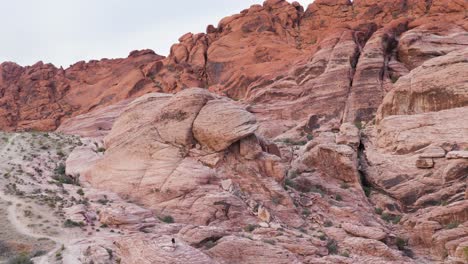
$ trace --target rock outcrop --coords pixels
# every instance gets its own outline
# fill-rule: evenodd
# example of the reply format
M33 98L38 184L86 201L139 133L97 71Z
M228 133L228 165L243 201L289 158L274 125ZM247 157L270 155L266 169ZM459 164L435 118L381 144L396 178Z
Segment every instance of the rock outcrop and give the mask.
M305 9L297 3L272 0L259 5L254 5L238 14L222 19L217 26L208 26L206 32L197 34L188 33L179 38L179 43L173 45L167 58L157 55L152 50L133 51L126 59L103 59L99 61L79 62L66 69L59 68L40 62L32 66L22 67L13 63L3 63L0 68L0 128L4 130L52 130L71 117L130 98L135 98L147 92L176 92L189 87L202 87L230 97L254 102L255 113L269 119L266 123L278 123L277 135L291 126L290 120L304 119L314 113L327 120L334 116L350 122L371 120L385 94L391 89L393 81L421 64L426 60L459 50L467 45L466 23L464 17L467 5L463 0L446 2L417 0L407 1L316 1Z

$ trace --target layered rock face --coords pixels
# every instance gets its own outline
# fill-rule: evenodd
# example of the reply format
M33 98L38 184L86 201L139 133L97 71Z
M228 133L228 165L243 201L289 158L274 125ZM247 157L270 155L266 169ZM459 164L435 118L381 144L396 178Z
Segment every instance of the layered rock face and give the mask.
M291 4L281 0L269 0L260 5L254 5L238 14L222 19L216 27L209 25L205 33L196 34L188 33L179 39L180 43L173 45L170 56L164 58L149 50L135 51L124 59L79 62L66 69L59 69L50 64L38 63L32 66L22 67L12 63L3 63L0 69L0 127L4 130L53 130L70 117L129 98L135 98L147 92L176 92L189 87L202 87L233 98L247 100L255 105L254 112L263 120L263 116L273 122L280 123L277 134L291 127L291 122L308 117L313 113L328 120L334 118L350 121L368 121L372 118L383 97L392 87L392 82L426 60L464 47L467 43L465 12L468 4L462 0L445 2L416 0L410 1L316 1L305 10L296 2Z

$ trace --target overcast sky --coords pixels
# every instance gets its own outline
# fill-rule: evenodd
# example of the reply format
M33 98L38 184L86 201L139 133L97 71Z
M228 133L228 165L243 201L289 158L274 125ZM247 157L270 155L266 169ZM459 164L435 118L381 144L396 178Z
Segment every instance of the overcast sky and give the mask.
M182 35L188 32L204 32L208 24L216 25L221 18L237 13L253 4L261 4L264 0L0 0L1 5L0 12L1 25L0 30L0 62L7 61L13 61L23 65L31 65L40 60L53 63L57 66L67 67L76 61L93 59L126 57L131 50L149 48L162 55L168 55L170 47ZM301 0L301 4L306 6L314 0Z

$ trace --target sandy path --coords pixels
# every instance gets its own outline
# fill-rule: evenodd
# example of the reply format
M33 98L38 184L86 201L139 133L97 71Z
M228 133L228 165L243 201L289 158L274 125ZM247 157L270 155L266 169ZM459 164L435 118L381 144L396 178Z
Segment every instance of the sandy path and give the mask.
M48 253L40 257L34 259L34 263L43 264L51 263L48 260L54 257L56 252L64 245L66 246L69 242L69 239L62 238L56 237L52 237L47 235L35 233L35 232L26 226L19 220L17 204L24 204L25 202L18 198L14 196L7 195L2 191L0 191L0 199L10 204L7 209L8 216L7 217L8 220L18 233L22 234L22 235L38 239L42 239L46 238L56 243L56 246ZM0 150L0 156L4 156L9 148L11 147L14 141L20 134L14 134L9 140L7 144ZM0 157L0 160L6 161L7 159L4 157ZM76 263L75 261L70 261L70 263ZM69 263L65 261L68 261L64 259L65 263Z
M60 248L62 244L65 244L63 240L58 238L36 233L32 231L26 226L18 219L17 210L17 203L23 203L23 201L15 197L5 195L3 192L0 192L0 199L1 199L11 204L7 209L8 215L8 219L11 224L17 232L23 235L38 239L42 238L46 238L56 243L58 245L47 254L43 256L39 257L35 259L35 263L39 263L44 264L49 263L48 259L53 256L56 251Z

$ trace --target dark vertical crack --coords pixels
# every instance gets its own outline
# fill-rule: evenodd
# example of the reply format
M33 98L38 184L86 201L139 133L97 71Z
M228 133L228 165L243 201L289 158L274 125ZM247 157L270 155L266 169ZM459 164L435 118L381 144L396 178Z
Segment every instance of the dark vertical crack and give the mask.
M426 14L429 13L430 9L431 9L433 0L425 0L426 8L425 12Z

